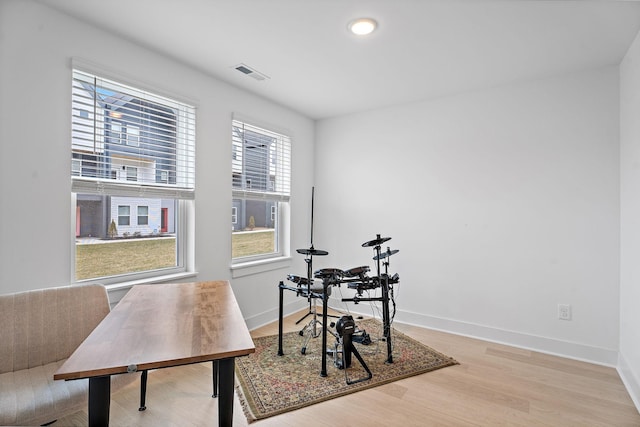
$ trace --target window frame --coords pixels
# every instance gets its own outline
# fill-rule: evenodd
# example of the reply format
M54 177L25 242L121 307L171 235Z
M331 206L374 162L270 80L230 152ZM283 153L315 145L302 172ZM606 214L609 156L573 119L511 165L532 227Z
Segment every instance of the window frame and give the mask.
M197 109L196 103L183 97L150 87L140 81L109 72L90 63L74 58L72 61L71 74L75 76L75 71L95 75L149 94L153 97L165 98L175 103L191 109L187 115L182 111L178 111L176 123L187 124L186 137L175 141L182 154L189 151L192 158L184 165L191 170L191 175L187 179L191 185L190 189L182 189L178 186L164 185L165 189L151 186L141 187L149 199L163 199L174 200L175 206L176 266L152 270L132 272L117 275L76 280L76 222L78 194L86 194L72 185L71 196L71 273L72 283L102 283L109 289L127 289L134 284L151 283L166 280L177 280L195 276L195 232L194 228L195 216L195 125ZM93 187L98 194L109 194L124 196L131 196L132 186L140 187L142 183L122 181L111 176L110 182L102 184L97 180ZM120 194L99 193L104 190L113 192L115 181L121 181L126 191ZM135 132L137 141L136 145L140 146L142 136L142 129L138 128L139 132ZM82 114L83 109L70 113L86 120L87 114ZM73 158L71 164L82 164L82 159ZM127 144L122 135L118 142L123 145ZM88 115L90 120L95 114L89 110ZM82 185L91 189L91 182ZM166 175L158 174L160 176L169 176L168 171ZM155 179L159 184L163 181Z

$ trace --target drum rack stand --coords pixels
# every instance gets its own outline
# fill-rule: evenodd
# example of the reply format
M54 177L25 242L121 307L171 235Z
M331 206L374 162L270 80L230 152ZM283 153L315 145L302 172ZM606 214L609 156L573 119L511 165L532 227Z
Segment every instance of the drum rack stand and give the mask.
M395 274L391 281L388 276L388 262L384 261L385 269L385 273L381 275L380 266L380 260L388 257L399 251L396 250L392 251L389 249L385 252L381 252L381 244L391 239L388 237L382 237L378 233L376 239L362 244L363 247L374 247L375 256L373 258L377 263L377 279L382 290L382 297L362 298L356 295L352 298L343 298L342 302L353 302L356 304L362 301L378 301L382 302L383 310L383 335L387 344L387 358L385 363L393 363L391 329L391 319L389 310L390 290L390 283L397 283L398 280Z

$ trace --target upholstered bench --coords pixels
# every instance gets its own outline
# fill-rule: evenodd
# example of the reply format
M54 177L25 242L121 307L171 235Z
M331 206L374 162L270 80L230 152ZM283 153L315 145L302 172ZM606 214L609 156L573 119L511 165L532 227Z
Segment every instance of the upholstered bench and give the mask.
M88 380L54 381L53 376L55 372L110 311L108 296L103 285L82 285L45 289L0 295L0 425L40 425L52 422L64 416L86 408L88 403ZM112 379L112 392L137 379L140 375L114 375Z

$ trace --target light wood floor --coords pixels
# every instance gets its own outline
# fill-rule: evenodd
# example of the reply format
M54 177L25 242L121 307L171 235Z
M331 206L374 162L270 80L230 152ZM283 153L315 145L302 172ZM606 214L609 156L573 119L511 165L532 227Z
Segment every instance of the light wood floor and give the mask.
M457 360L461 364L346 396L274 417L252 423L252 427L285 426L570 426L640 426L640 415L634 406L615 369L519 349L402 324L395 322L394 328ZM217 426L217 399L212 399L211 362L154 371L149 373L147 395L147 411L138 412L139 384L133 384L113 395L111 405L111 426ZM85 410L59 420L52 426L84 426L88 424ZM234 408L234 426L246 426L247 422L236 396ZM277 334L277 321L251 332L253 337ZM285 318L284 331L301 329L295 322L304 312Z

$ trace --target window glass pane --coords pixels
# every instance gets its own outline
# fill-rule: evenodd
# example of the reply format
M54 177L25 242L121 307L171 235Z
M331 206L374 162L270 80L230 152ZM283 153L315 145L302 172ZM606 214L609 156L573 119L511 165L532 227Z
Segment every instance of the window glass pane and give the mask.
M178 201L171 199L127 197L89 194L76 194L76 280L83 280L178 267L177 251L177 237ZM132 217L132 211L138 214Z
M73 160L72 158L72 176L79 176L81 172L82 166L82 161L74 158Z
M137 222L139 226L144 225L148 225L148 206L138 206L138 217Z
M122 127L120 123L114 122L115 123L110 123L108 126L107 135L106 135L109 140L116 144L120 144L121 143L122 131Z
M134 146L139 146L139 143L140 131L139 127L132 125L128 125L126 128L126 133L127 145Z
M138 180L137 175L138 177L138 169L135 167L126 167L126 180L129 181L136 181Z
M130 206L118 206L118 225L121 226L126 226L130 225Z
M233 224L232 243L232 254L233 258L238 258L259 255L273 254L278 252L278 241L276 233L276 221L271 217L272 208L277 210L277 202L261 200L233 199L233 212L242 212L242 216L231 217L237 221Z

